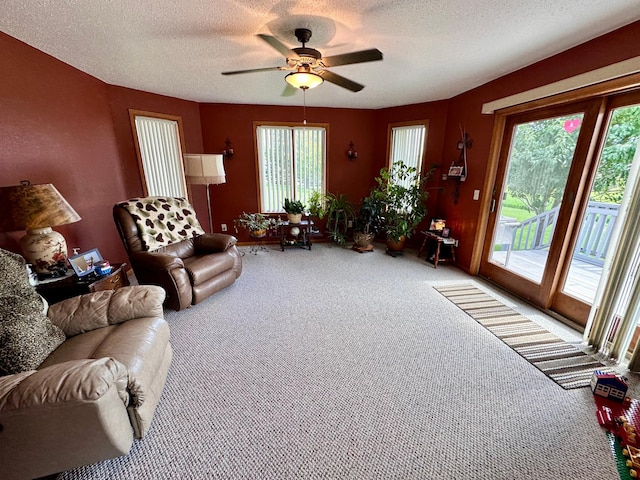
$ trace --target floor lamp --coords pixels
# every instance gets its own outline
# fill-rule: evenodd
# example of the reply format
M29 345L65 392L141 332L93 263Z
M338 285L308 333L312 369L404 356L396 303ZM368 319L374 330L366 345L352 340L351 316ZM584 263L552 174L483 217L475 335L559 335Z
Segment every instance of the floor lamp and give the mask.
M213 228L211 206L209 185L226 183L226 178L222 154L184 154L185 166L185 174L186 182L191 185L206 185L208 215L210 227L210 232L213 233Z

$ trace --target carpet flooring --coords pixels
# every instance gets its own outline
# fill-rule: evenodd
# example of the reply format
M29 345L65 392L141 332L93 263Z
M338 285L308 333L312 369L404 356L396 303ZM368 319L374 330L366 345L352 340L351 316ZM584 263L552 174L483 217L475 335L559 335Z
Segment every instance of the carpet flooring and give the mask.
M441 294L508 345L551 379L566 389L588 387L594 370L598 370L613 373L613 369L606 367L594 357L585 353L573 345L565 341L473 285L448 286L435 287Z
M448 264L435 269L411 252L392 259L379 244L374 252L362 254L327 244L315 244L311 251L299 249L278 250L243 256L243 273L236 283L201 303L181 312L166 311L175 355L148 436L135 443L129 455L72 470L59 475L60 480L83 479L306 479L385 479L554 480L565 478L612 480L618 477L607 440L596 420L592 395L588 389L564 390L534 368L518 354L434 290L433 286L469 283L490 291L490 286ZM501 301L563 335L577 335L503 294Z

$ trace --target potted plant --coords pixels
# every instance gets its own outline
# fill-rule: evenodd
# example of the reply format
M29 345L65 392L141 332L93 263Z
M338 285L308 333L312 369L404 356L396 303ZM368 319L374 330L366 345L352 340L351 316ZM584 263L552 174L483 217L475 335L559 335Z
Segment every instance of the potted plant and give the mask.
M241 227L249 231L250 236L254 238L263 238L266 234L267 230L277 225L277 220L262 213L249 213L243 212L240 217L234 220L237 232L237 227Z
M324 198L327 221L327 231L332 240L341 246L345 245L347 238L347 233L351 225L355 218L355 210L353 205L344 194L337 195L332 193L327 193Z
M304 205L301 201L297 200L292 200L285 198L283 207L287 215L289 223L294 224L298 224L300 223L305 209Z
M397 162L392 165L391 171L385 168L381 169L379 177L376 177L377 186L373 189L371 195L384 206L383 216L384 220L384 228L387 238L387 249L393 251L400 251L404 248L404 244L427 214L426 201L428 194L423 185L431 175L432 169L425 175L418 176L415 168L408 166L402 162Z
M354 224L353 237L355 244L354 249L361 251L369 251L373 250L373 241L376 234L384 227L384 217L382 216L384 205L374 195L370 195L362 199Z

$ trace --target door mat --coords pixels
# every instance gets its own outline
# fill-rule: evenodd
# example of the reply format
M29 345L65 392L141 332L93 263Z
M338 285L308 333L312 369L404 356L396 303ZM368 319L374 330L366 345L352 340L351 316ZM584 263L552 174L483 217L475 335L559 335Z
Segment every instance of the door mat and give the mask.
M563 340L473 285L457 285L451 286L433 287L440 293L501 340L564 389L582 388L589 385L593 371L597 369L610 373L614 373L613 369L606 367L594 357L585 353L573 345Z

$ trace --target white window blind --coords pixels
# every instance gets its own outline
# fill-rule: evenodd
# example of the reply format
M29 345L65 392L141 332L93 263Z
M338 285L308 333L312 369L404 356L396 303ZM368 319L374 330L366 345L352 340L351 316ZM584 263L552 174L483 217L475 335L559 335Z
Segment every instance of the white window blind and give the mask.
M409 167L415 168L418 176L422 173L422 163L424 152L426 129L425 124L392 127L391 134L390 168L395 163L402 162ZM415 178L405 180L407 188Z
M186 191L182 159L182 152L178 125L177 121L136 115L135 124L139 147L142 167L146 184L147 196L159 196L186 197Z
M264 213L275 213L282 212L285 198L299 200L306 206L312 191L325 192L325 171L326 129L321 127L258 126L257 130L258 164L260 184L260 210Z

